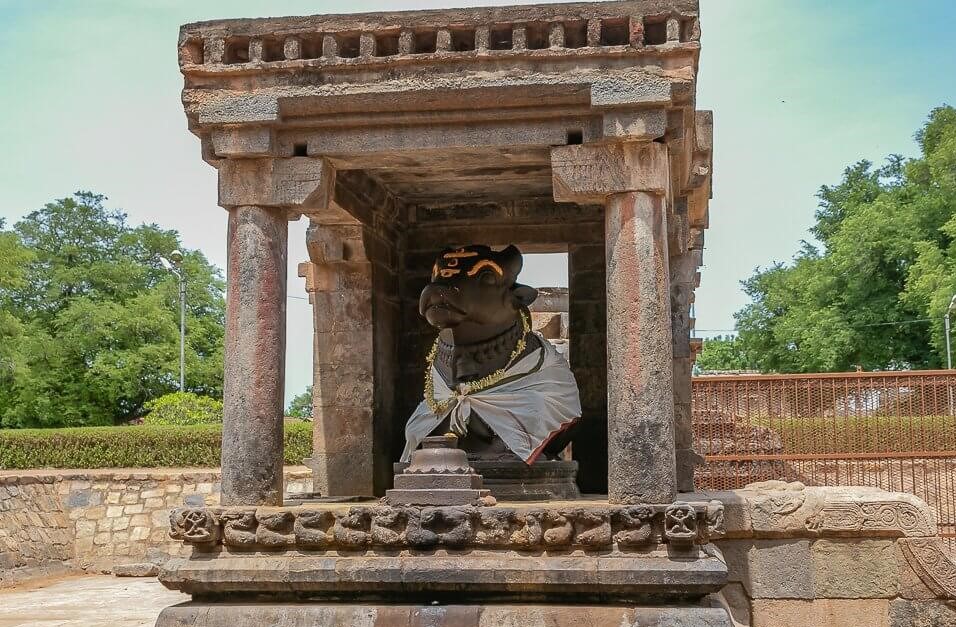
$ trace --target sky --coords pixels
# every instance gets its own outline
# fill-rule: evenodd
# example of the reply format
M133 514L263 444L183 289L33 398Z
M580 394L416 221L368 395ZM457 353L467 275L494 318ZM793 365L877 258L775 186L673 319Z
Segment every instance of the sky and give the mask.
M759 267L790 260L813 221L818 187L839 182L844 167L862 158L880 163L891 152L915 157L917 148L912 136L932 108L943 103L956 104L956 3L949 0L787 0L701 0L702 47L697 108L715 111L714 186L696 313L698 334L706 337L733 331L733 313L748 302L739 285ZM224 268L226 211L216 205L216 171L201 160L199 140L186 130L176 48L179 24L206 19L446 7L472 4L461 0L323 0L270 0L0 0L0 216L10 223L48 202L85 188L107 195L109 206L125 210L131 223L151 222L180 231L185 247L201 249L211 261ZM305 220L290 224L287 399L304 389L311 379L311 318L302 280L296 276L296 263L308 259L304 244ZM554 260L530 258L521 279L532 285L567 285L566 267Z

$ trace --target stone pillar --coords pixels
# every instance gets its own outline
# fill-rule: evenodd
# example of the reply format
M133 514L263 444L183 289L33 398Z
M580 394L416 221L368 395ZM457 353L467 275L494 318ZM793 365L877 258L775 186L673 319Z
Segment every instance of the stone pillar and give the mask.
M614 503L648 502L655 503L671 502L676 497L674 411L669 281L666 239L666 206L662 195L643 192L627 192L609 196L606 207L607 308L608 332L608 499Z
M283 417L286 323L287 217L286 211L268 207L250 205L232 207L229 214L227 252L227 298L224 365L224 402L221 504L226 505L281 505L283 498Z
M304 462L312 469L314 490L324 496L373 495L373 371L372 266L365 253L361 225L328 225L313 223L308 230L307 241L311 262L299 266L299 276L305 276L314 315L313 386L313 456Z
M607 383L605 246L602 237L592 245L571 245L568 249L569 291L569 318L570 364L579 388L582 407L582 418L573 433L572 457L579 463L577 481L582 493L607 493Z
M283 498L283 418L286 328L287 219L306 210L320 211L327 207L335 173L325 160L312 158L265 158L258 156L271 150L271 137L228 132L218 139L213 138L217 156L229 155L219 161L219 204L229 210L227 249L227 296L224 365L224 408L221 505L281 505Z
M694 488L694 468L702 462L702 458L693 451L693 443L691 392L691 378L693 362L690 344L690 326L689 311L694 289L694 281L700 257L700 251L689 250L670 258L673 366L676 462L678 490L682 492L692 492Z
M612 503L670 503L676 496L672 336L671 329L667 229L670 170L667 146L658 142L625 141L601 145L569 145L551 149L554 198L558 201L605 204L605 219L607 328L608 497Z

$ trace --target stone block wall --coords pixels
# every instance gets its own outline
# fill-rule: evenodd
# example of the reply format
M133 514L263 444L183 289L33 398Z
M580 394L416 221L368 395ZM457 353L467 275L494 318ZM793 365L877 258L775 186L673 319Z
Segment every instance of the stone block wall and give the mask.
M177 507L219 504L220 479L219 470L169 470L161 469L130 472L106 470L0 472L0 588L31 577L66 570L111 572L116 566L138 563L159 563L182 552L182 544L168 538L170 510ZM286 469L286 489L289 494L312 492L311 474L307 469Z
M728 565L729 582L720 593L738 624L753 627L821 626L834 627L862 625L869 627L956 626L956 562L937 535L932 509L911 494L886 492L871 488L810 488L798 483L772 481L751 485L739 491L699 493L720 500L725 504L726 537L716 542Z

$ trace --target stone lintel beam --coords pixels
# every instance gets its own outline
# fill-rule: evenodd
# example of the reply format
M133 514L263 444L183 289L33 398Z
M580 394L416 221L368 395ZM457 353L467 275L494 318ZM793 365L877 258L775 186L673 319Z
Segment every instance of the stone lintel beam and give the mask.
M230 127L212 130L210 134L213 152L219 158L244 158L267 157L273 154L275 146L275 132L273 128L268 126L252 126L250 127Z
M251 205L230 207L227 246L227 296L224 363L224 402L221 501L223 505L281 505L283 498L283 417L286 323L287 215L281 209Z
M258 158L224 159L219 164L219 205L226 208L247 205L283 207L303 213L326 210L334 188L335 171L326 159L306 157L286 158Z
M631 192L646 192L663 196L667 190L669 173L667 147L657 142L622 142L599 145L588 144L559 146L551 149L552 179L555 200L559 202L573 202L587 204L602 204L610 195Z
M663 137L667 130L667 111L661 108L626 111L610 110L603 115L603 134L605 138L620 141L651 141Z
M605 229L606 247L608 426L608 496L611 503L665 502L676 497L676 482L672 344L665 200L663 194L638 191L611 194L607 200Z

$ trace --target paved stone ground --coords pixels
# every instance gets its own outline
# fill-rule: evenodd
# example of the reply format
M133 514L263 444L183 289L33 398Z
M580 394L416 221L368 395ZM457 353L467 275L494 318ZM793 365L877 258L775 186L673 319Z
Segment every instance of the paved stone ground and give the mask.
M154 578L119 578L111 576L84 576L51 581L0 591L0 627L152 627L160 611L166 606L189 600L187 595L167 590Z

